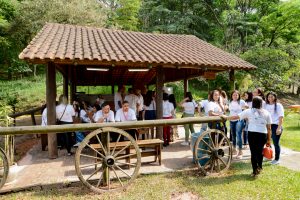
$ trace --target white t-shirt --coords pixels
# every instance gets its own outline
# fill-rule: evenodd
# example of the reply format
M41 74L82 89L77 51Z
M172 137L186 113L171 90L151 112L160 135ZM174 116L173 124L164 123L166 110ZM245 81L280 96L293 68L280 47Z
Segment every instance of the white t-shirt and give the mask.
M136 119L136 115L134 111L135 110L133 110L130 108L129 108L127 113L124 113L122 108L120 109L116 112L115 121L117 122L130 121L134 121L138 120Z
M152 100L149 106L144 105L143 108L145 110L156 110L156 104L154 100Z
M130 95L126 95L124 99L124 101L128 101L129 105L130 108L134 110L135 113L137 113L137 109L138 97L134 94L128 94Z
M121 103L121 105L123 101L121 93L117 92L118 93L115 93L114 97L115 111L119 110L121 108L118 103L119 100Z
M86 112L84 109L81 109L80 112L80 117L84 124L85 123L91 123L91 121Z
M272 124L278 124L279 122L279 117L284 117L284 109L282 105L283 104L277 103L276 112L275 111L275 104L266 104L265 109L270 113L272 120Z
M138 111L142 111L143 109L144 100L142 95L138 95L140 96L137 96L138 101L136 102L139 104Z
M203 108L204 108L205 116L208 116L208 107L209 101L207 100L202 100L200 103L200 107Z
M195 101L194 100L191 102L184 102L182 105L182 106L184 109L184 113L189 114L194 114L195 112L195 108L197 108L197 105Z
M104 119L104 122L115 122L114 116L114 112L110 110L108 114L108 117ZM95 122L98 122L99 119L103 117L103 113L102 110L100 110L96 112L94 118Z
M210 101L207 106L208 108L208 112L212 111L213 112L222 115L220 114L224 114L223 110L222 109L219 104L216 103L212 101Z
M47 108L45 108L42 113L42 119L41 126L46 126L47 124Z
M252 107L252 101L248 101L250 102L246 102L246 105L249 106L247 107L251 109Z
M172 111L174 111L174 105L168 101L163 101L163 117L172 117Z
M248 109L243 111L239 114L237 115L239 116L241 120L247 118L248 120L248 131L255 132L263 133L267 133L267 129L266 125L269 124L273 123L272 122L271 116L269 112L263 109L257 110L259 109L251 108L253 109Z
M236 116L243 111L242 110L242 109L246 104L244 100L240 100L239 102L237 101L231 101L229 105L230 116ZM235 120L230 120L233 121L237 121Z
M73 118L71 118L75 116L75 111L73 107L74 106L72 106L68 104L67 107L63 104L58 104L60 105L56 106L56 119L57 119L64 122L73 122ZM65 113L64 111L65 109Z

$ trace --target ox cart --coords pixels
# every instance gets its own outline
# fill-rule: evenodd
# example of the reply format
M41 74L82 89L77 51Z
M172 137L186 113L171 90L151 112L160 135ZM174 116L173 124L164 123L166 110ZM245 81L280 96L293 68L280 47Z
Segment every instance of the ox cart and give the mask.
M220 117L197 117L192 118L188 118L164 120L155 120L106 124L85 124L63 125L50 125L45 127L37 126L15 127L0 128L0 135L33 134L41 133L40 134L76 131L80 130L83 131L93 130L85 138L77 149L75 156L75 170L80 181L94 192L100 193L109 191L126 189L138 176L141 165L141 156L148 151L140 150L141 147L146 148L149 146L154 147L154 151L155 159L161 160L161 143L159 139L155 141L147 141L141 142L137 141L123 129L173 125L186 124L194 123L195 124L222 121ZM216 129L210 129L201 133L194 143L193 147L193 153L194 161L203 175L223 172L229 168L232 157L232 149L230 141L224 133ZM0 149L0 155L1 159L0 188L4 185L9 171L7 159L2 149Z

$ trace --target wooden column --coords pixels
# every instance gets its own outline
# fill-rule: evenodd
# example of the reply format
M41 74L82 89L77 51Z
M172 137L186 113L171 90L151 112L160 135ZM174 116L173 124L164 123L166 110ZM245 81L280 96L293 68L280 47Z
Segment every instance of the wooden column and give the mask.
M184 98L185 96L188 91L188 80L186 77L184 80Z
M50 62L47 66L46 79L46 94L47 114L47 124L50 125L55 125L56 121L56 107L55 103L56 99L56 72L54 63ZM58 157L57 143L57 139L56 134L48 134L48 155L50 159L54 159Z
M114 84L111 85L111 91L113 95L115 93Z
M66 96L69 100L68 91L68 80L69 82L68 77L67 75L64 75L63 80L63 95Z
M235 78L234 71L232 68L229 72L229 78L230 84L229 82L230 86L230 90L232 91L235 90Z
M74 67L76 66L71 66L69 67L70 81L70 102L73 102L75 99L76 87L76 85L75 80L76 82L75 76L75 72Z
M165 76L164 75L164 71L162 67L158 66L156 70L156 113L157 119L162 119L163 115L163 94L164 80ZM161 127L156 127L156 137L160 139L163 139L163 127L159 126Z

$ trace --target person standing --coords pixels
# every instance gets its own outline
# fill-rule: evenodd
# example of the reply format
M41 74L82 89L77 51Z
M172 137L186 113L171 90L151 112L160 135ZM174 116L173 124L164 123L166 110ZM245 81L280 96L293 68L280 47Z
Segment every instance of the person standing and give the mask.
M196 103L193 99L191 92L186 92L185 98L180 102L180 106L184 109L182 118L189 117L194 117L195 111L196 107L197 109L197 105ZM189 137L190 133L188 132L195 133L195 131L193 125L194 124L186 124L184 125L185 133L185 141L180 144L183 145L189 145Z
M175 96L174 94L170 94L169 97L169 102L173 104L174 110L172 117L172 119L176 119L177 118L176 115L176 108L177 106ZM178 127L177 125L173 125L171 128L171 142L172 142L177 138L179 138L178 131Z
M235 116L230 116L222 115L221 117L225 119L233 120L237 120L248 119L249 123L248 130L249 135L248 136L251 155L251 162L253 171L251 175L252 177L256 177L260 173L263 168L262 167L263 157L262 152L265 145L269 146L271 141L271 127L272 121L270 113L266 110L262 108L263 99L257 96L253 98L252 107L251 109L247 109Z
M169 102L169 97L167 93L163 93L163 119L172 119L172 117L174 113L174 108L173 104ZM164 126L163 129L163 136L164 142L163 146L168 146L171 141L171 136L170 138L171 132L171 127L169 126Z
M244 120L230 120L230 132L232 136L233 148L233 154L236 154L236 147L238 144L238 153L237 158L242 158L243 153L242 150L243 145L242 144L242 131L244 127ZM244 100L240 99L240 96L239 91L235 90L231 93L231 100L229 104L230 117L231 116L235 116L242 112L243 108L245 108L246 104Z
M123 86L119 86L118 91L118 92L114 94L114 98L115 112L121 108L122 108L123 96L125 91L125 87Z
M73 124L73 119L75 116L75 111L72 105L68 104L67 96L66 98L63 94L59 98L59 105L56 106L56 118L59 122L59 125L72 124ZM66 147L67 151L67 155L70 156L72 155L71 149L72 145L72 133L70 132L63 132L65 133L60 133L60 137L58 137L62 144Z
M143 119L146 120L155 120L156 118L156 105L155 98L153 96L153 91L149 90L148 90L145 97L144 101L143 112ZM154 138L154 127L150 128L149 127L149 131L151 132L151 137Z
M136 89L135 92L136 97L137 95L137 119L139 120L143 120L143 113L144 99L140 89Z
M208 112L208 116L220 116L224 114L224 105L220 102L222 102L221 99L219 90L213 90L210 94L209 98L209 102L207 106ZM215 128L224 132L225 134L225 128L224 123L220 122L218 122L214 124L212 123L208 123L208 126L210 129Z
M128 94L125 96L124 101L127 101L129 104L129 108L131 108L136 114L137 116L138 104L138 98L134 93L133 88L129 88L128 90Z
M272 92L269 92L266 97L266 104L265 109L270 113L272 120L271 128L272 134L272 138L275 149L275 158L271 163L275 165L280 163L279 159L280 159L281 148L280 147L280 140L282 133L283 129L282 127L284 115L284 110L283 105L277 102L277 97L276 93Z

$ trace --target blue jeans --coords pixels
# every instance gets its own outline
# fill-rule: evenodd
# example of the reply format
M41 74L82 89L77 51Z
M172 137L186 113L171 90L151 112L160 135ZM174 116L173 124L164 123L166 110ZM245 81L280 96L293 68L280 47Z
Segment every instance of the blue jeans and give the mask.
M238 145L240 151L242 148L242 131L244 127L244 121L242 120L238 120L236 121L230 121L230 128L232 136L233 146L236 147L234 146Z
M278 125L276 124L271 124L272 138L275 149L275 160L279 160L280 156L281 149L280 146L280 138L282 133L282 129L281 128L281 133L280 135L276 135L276 131L278 127Z
M243 140L243 144L246 145L248 144L248 123L245 119L244 121L244 129Z

